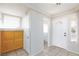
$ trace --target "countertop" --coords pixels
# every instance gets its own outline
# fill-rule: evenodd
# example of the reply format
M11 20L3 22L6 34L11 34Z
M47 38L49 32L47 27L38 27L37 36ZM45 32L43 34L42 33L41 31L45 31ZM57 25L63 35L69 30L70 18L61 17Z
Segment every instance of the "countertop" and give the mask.
M25 31L22 29L0 29L0 31Z

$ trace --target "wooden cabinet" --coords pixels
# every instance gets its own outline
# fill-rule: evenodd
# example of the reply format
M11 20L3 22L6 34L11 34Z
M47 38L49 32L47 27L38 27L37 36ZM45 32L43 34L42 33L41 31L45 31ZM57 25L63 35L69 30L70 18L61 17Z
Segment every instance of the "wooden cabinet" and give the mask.
M4 53L11 51L16 49L23 48L23 31L3 31L1 34L2 38L1 39L1 52Z
M1 53L1 31L0 33L0 55Z

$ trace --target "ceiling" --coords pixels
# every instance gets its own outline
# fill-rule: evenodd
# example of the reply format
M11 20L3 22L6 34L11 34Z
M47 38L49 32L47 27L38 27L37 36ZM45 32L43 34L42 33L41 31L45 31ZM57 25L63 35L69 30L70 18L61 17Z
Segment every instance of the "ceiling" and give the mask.
M58 12L60 16L60 12L61 14L62 12L70 10L70 12L72 8L73 10L77 8L79 5L78 3L61 3L60 5L56 5L56 3L0 3L0 12L11 14L19 16L24 16L29 10L30 7L32 10L39 11L43 14L48 16L55 15L57 14L58 16ZM78 7L78 9L79 9L79 8Z
M20 3L0 3L0 13L4 13L14 15L24 17L28 10L28 8L22 4Z
M25 5L31 8L42 12L43 13L45 13L49 15L53 15L59 13L70 10L77 7L79 4L77 3L62 3L59 5L58 5L55 3L29 3L25 4Z

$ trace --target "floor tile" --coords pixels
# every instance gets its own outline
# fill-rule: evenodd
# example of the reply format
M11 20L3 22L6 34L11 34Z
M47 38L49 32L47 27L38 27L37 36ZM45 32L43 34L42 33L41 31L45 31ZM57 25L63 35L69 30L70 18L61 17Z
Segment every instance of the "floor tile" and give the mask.
M78 54L72 53L62 48L56 46L53 46L49 47L45 49L41 52L38 54L36 55L39 56L78 56Z

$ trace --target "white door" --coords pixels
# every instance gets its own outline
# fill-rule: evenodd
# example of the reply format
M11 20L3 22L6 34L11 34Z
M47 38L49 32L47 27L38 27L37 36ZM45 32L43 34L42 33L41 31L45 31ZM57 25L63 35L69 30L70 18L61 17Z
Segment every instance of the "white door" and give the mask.
M68 37L68 19L63 17L63 18L54 19L52 22L52 44L59 47L67 49L65 48L67 48L67 44L66 44Z

